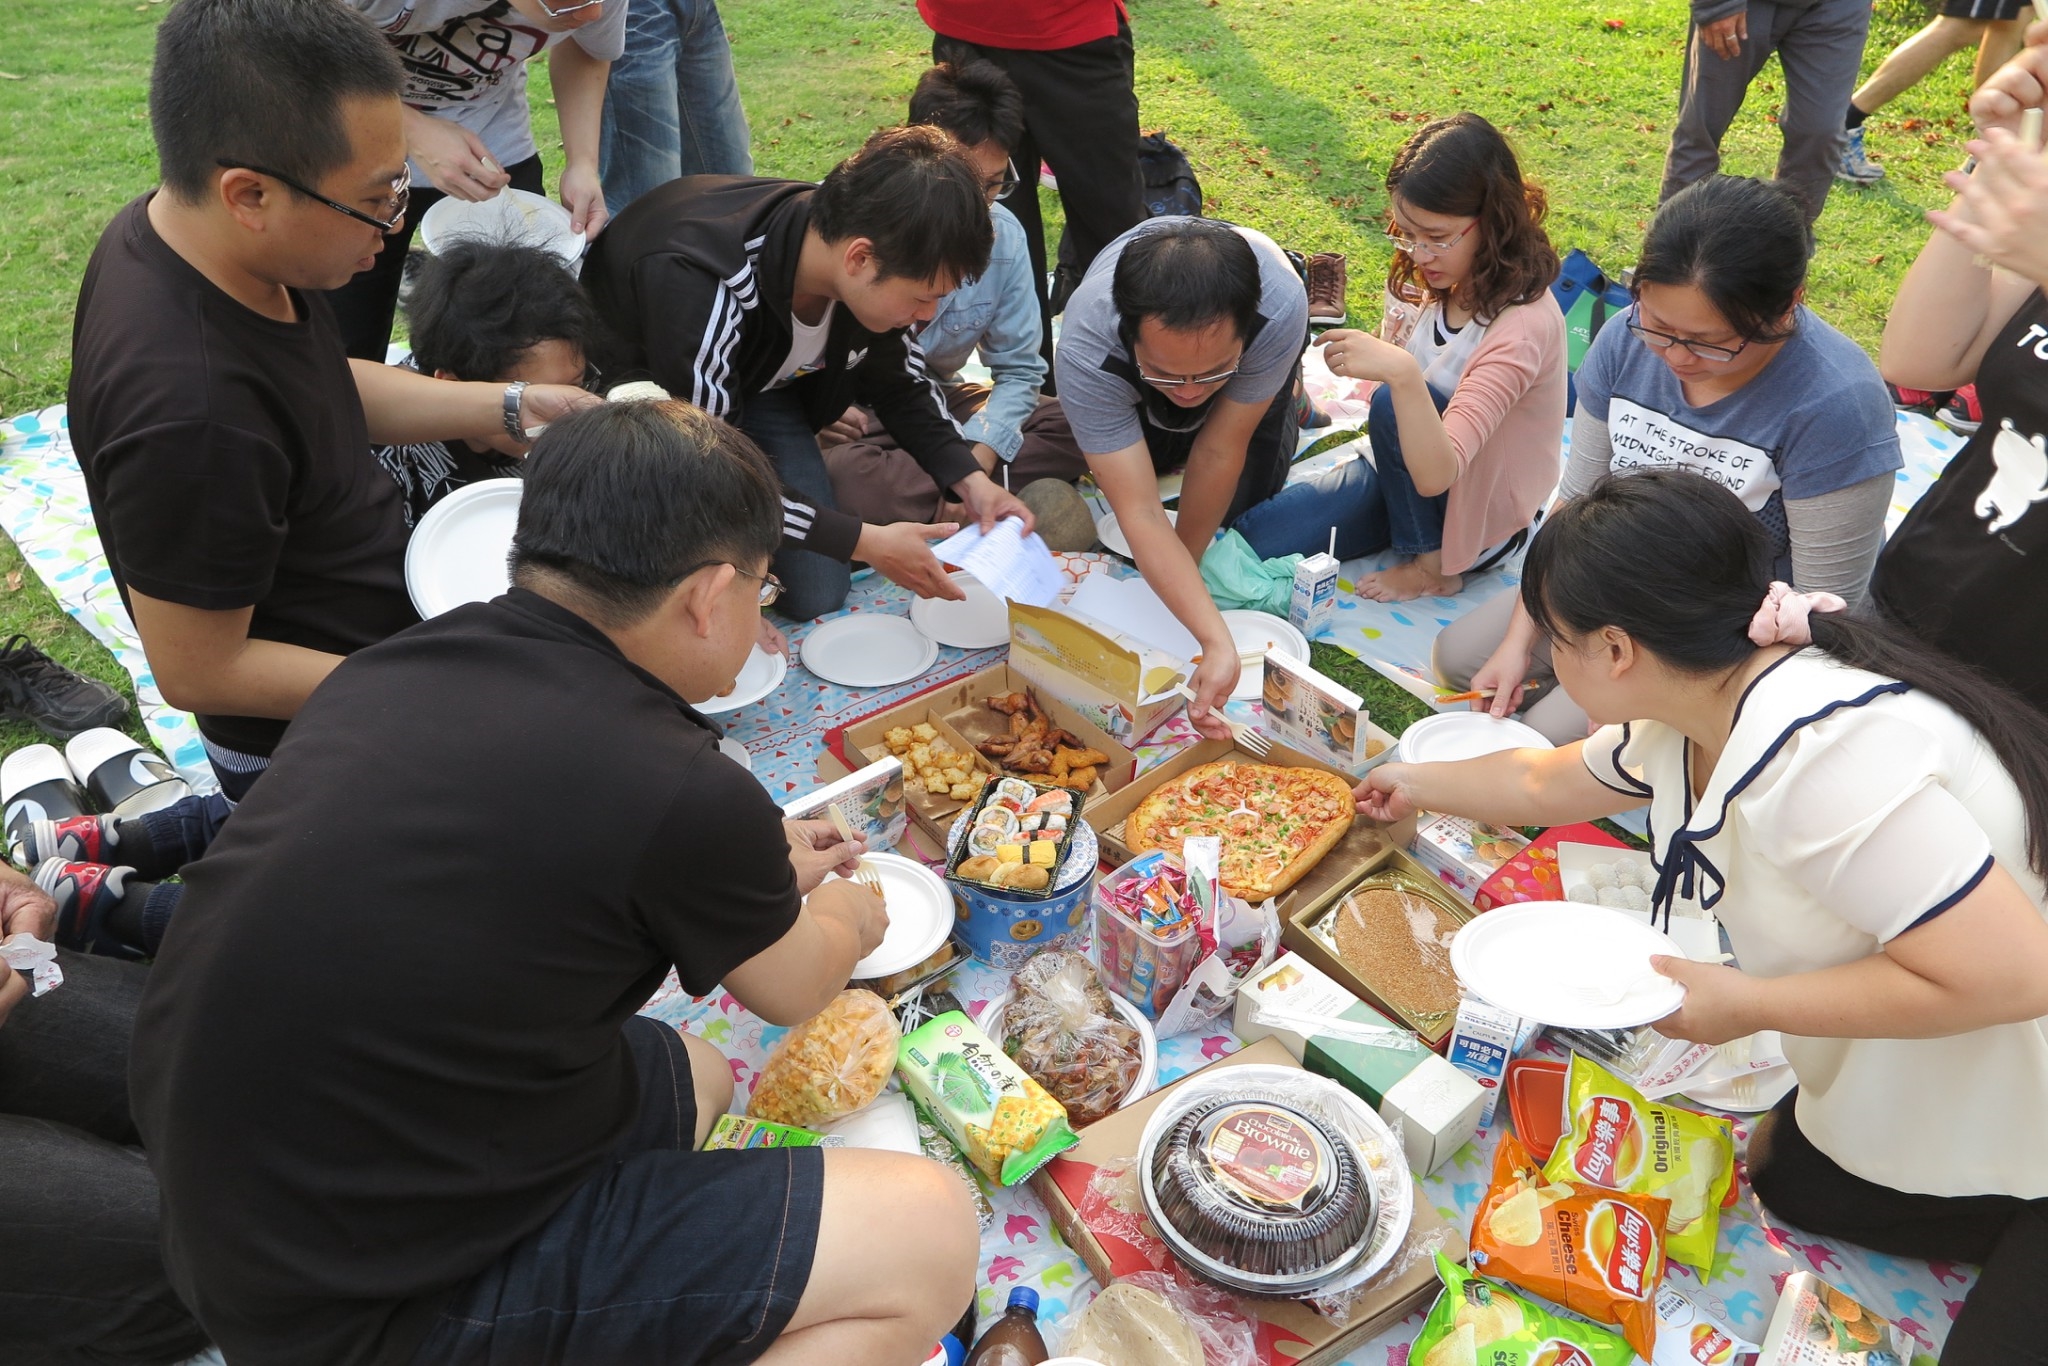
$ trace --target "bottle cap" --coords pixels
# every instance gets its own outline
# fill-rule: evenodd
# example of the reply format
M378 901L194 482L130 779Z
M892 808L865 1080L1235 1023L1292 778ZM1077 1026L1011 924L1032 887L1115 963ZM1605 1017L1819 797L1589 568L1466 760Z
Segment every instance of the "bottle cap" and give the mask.
M1011 1291L1008 1300L1008 1307L1013 1308L1022 1307L1035 1315L1039 1309L1040 1301L1037 1292L1029 1287L1020 1286Z

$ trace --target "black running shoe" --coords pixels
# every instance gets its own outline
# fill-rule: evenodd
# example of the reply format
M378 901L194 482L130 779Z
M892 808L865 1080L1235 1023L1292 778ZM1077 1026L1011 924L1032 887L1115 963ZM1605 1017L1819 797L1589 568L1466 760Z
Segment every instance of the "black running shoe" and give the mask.
M0 646L0 714L29 722L54 738L67 739L93 727L118 725L128 714L128 703L118 692L106 684L63 667L33 645L26 635L16 634Z

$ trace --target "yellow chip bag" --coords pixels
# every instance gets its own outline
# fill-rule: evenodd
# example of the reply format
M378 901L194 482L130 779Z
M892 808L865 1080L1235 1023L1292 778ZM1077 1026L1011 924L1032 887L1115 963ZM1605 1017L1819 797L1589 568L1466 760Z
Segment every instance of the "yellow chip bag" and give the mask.
M1593 1061L1573 1055L1565 1093L1570 1130L1558 1144L1543 1169L1546 1180L1583 1182L1615 1190L1654 1196L1671 1202L1665 1241L1670 1258L1705 1272L1711 1269L1717 1241L1719 1213L1734 1184L1734 1141L1728 1121L1652 1101Z

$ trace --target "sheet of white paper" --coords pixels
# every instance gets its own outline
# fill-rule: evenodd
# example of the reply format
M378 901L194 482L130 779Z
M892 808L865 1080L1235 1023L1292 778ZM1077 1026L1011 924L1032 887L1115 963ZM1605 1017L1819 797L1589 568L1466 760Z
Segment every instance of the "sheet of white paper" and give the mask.
M1190 660L1202 647L1157 595L1141 578L1117 579L1105 572L1096 572L1081 580L1067 606L1068 610L1109 627L1180 660Z
M1025 535L1021 518L1004 518L985 536L977 525L970 525L933 547L939 560L960 566L1000 597L1038 607L1053 603L1066 584L1046 544L1036 533Z

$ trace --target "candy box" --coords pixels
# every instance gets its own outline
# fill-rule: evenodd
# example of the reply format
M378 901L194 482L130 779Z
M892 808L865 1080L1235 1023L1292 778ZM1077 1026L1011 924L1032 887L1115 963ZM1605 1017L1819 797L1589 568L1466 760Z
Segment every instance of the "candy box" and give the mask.
M1476 908L1483 911L1509 904L1533 901L1557 901L1566 899L1558 858L1558 844L1568 842L1621 849L1626 846L1590 822L1548 829L1510 858L1471 896Z

